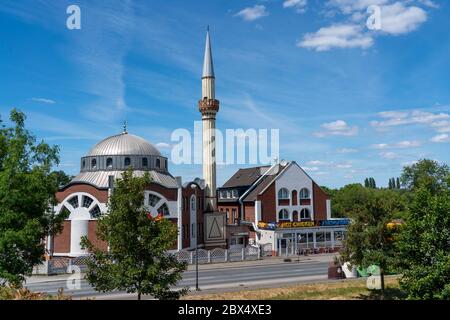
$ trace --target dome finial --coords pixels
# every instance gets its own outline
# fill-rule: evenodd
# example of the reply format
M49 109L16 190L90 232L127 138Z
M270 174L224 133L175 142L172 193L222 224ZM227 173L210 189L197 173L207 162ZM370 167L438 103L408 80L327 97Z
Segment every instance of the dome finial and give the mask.
M123 122L123 134L126 134L127 132L127 123L125 119Z

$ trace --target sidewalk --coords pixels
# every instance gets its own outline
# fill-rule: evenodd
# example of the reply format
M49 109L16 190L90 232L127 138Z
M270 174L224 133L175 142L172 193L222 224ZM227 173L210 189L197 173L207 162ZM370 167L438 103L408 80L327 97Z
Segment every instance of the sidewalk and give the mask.
M325 254L321 254L305 256L277 257L266 257L260 260L251 260L231 262L213 263L206 264L202 263L198 265L199 270L228 269L264 265L271 265L289 263L303 263L326 262L334 261L332 260L336 253L329 253ZM59 275L35 275L26 278L26 284L42 283L47 282L66 281L72 274L61 274ZM195 271L196 265L188 265L187 271ZM291 259L291 262L284 262L285 258Z

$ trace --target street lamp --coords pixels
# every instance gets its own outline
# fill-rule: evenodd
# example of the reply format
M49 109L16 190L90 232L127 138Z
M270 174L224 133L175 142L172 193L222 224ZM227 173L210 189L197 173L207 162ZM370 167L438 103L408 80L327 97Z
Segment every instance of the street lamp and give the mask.
M198 233L197 229L198 225L196 222L195 234L194 232L195 238L195 252L196 272L196 291L200 291L198 277L198 239L197 237ZM195 184L191 184L191 188L195 190L195 214L197 217L197 185ZM191 209L192 211L192 206Z

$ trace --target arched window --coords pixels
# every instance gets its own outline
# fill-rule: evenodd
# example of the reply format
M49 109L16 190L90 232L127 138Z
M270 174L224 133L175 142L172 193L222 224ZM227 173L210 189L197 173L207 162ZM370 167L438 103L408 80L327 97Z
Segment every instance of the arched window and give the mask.
M168 207L166 203L164 203L158 210L158 214L159 214L163 216L171 215L170 214L170 212Z
M303 208L300 212L300 220L310 220L311 218L310 212L309 209L305 208Z
M167 169L167 159L165 159L164 162L164 169L168 170Z
M107 158L106 162L106 166L109 170L110 169L113 167L113 159L111 158Z
M94 200L91 198L87 196L83 196L82 205L85 208L89 208L93 202Z
M82 167L84 170L86 166L86 162L84 159L82 162Z
M190 204L191 211L195 211L196 209L196 199L194 195L192 197L191 195Z
M74 196L70 199L68 201L69 204L73 206L72 207L75 209L76 207L77 209L79 205L78 200L78 196L76 196L78 195Z
M91 217L95 219L99 218L101 215L101 211L98 205L95 205L90 211Z
M292 221L299 221L298 216L298 212L297 211L293 211L293 216Z
M306 188L302 188L300 191L299 196L300 194L300 199L310 199L310 193L308 189Z
M283 209L279 211L278 216L279 220L289 220L289 214L288 210L284 209Z
M124 161L125 168L126 167L127 167L131 165L131 159L128 157L126 157Z
M156 167L159 168L160 168L160 159L156 159Z
M149 204L151 207L155 207L157 203L161 200L161 198L153 194L149 194L148 200Z
M285 188L281 188L278 192L278 199L289 199L289 191Z
M97 163L96 159L92 159L91 163L91 167L92 169L96 169Z
M144 167L148 167L148 158L142 158L142 166Z
M293 206L297 205L297 191L295 190L293 190L291 194L292 201L292 205L295 205Z

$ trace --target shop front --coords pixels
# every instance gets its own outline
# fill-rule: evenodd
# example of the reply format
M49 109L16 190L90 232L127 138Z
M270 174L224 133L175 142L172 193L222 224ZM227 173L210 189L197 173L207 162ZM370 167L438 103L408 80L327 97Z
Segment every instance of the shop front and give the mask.
M272 243L275 253L280 256L284 256L297 255L306 252L313 252L318 253L335 251L342 246L342 242L345 238L349 221L346 219L333 220L298 222L266 223L257 224L261 231L260 243Z

